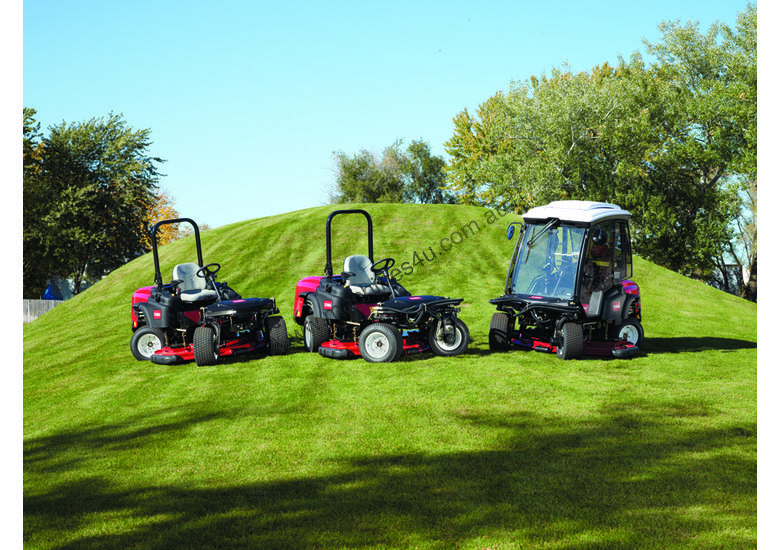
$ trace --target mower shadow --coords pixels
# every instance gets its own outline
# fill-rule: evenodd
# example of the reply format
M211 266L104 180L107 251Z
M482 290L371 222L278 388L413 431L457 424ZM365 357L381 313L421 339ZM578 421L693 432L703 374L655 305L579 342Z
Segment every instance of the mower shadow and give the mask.
M713 414L706 404L675 400L656 403L635 399L607 409L579 424L530 412L452 411L451 420L489 438L503 435L495 447L476 450L446 450L436 453L393 453L330 457L340 467L323 473L265 481L250 480L214 487L196 482L123 484L91 470L92 462L107 451L145 444L154 451L158 437L169 432L186 438L193 425L205 425L223 415L244 414L233 411L192 412L179 420L142 418L151 427L135 429L136 422L82 428L25 441L25 475L58 475L57 480L24 494L25 542L34 542L36 528L63 535L58 550L113 548L258 548L291 549L335 546L352 548L399 547L412 540L447 548L470 547L477 536L500 532L510 525L525 538L516 547L526 547L541 541L570 541L586 533L606 536L599 548L650 548L660 531L669 545L681 547L695 538L712 536L718 525L705 516L692 516L686 510L721 506L722 501L731 502L731 520L741 527L720 537L724 547L754 547L755 463L748 451L756 445L756 425L735 423L706 428L669 429L668 415L681 422ZM77 532L86 519L100 515L155 519L122 532L84 531L66 543L65 535ZM68 450L75 444L82 450L76 463ZM588 550L598 546L583 542L566 548ZM609 540L617 524L622 528L620 540ZM708 476L718 478L717 490L704 481ZM731 454L734 448L744 449L742 454ZM728 448L728 460L720 458Z
M729 338L711 337L684 337L654 338L645 338L643 345L643 354L674 353L712 351L732 352L737 350L746 349L757 349L757 343L753 341L749 341Z

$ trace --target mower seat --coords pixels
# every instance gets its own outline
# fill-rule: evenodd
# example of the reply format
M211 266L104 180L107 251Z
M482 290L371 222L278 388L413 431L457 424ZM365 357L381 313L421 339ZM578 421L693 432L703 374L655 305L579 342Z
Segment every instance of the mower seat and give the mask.
M347 257L344 261L343 271L346 280L345 287L350 289L353 294L360 296L366 296L382 294L386 294L390 292L390 287L382 283L377 282L375 273L371 270L372 262L367 256L361 255L353 255Z
M593 292L592 291L586 310L586 316L589 318L597 318L601 316L602 304L603 304L604 290L598 290Z
M179 280L183 281L179 285L180 295L182 302L189 303L208 300L216 301L220 298L215 290L207 288L207 282L205 278L195 275L201 266L195 263L184 263L175 266L172 274L173 280Z

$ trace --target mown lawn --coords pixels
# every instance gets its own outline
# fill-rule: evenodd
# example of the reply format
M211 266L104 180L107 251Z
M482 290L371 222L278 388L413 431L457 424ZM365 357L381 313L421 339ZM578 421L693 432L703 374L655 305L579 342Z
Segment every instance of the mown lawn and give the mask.
M634 276L642 288L646 342L642 356L628 361L592 359L564 362L554 356L518 351L501 354L488 351L489 299L501 293L510 246L503 237L507 217L493 223L477 208L373 205L376 257L394 256L400 264L431 246L438 258L421 264L401 282L413 291L466 297L462 315L474 338L466 355L448 359L422 354L391 364L331 360L301 352L300 331L290 316L296 279L323 272L325 207L230 226L204 233L204 260L223 262L223 277L246 296L277 296L293 340L292 354L282 357L246 357L206 368L138 363L129 354L129 305L132 289L152 283L151 258L140 258L28 326L24 332L24 548L461 548L465 549L744 548L756 547L756 307L637 259ZM441 250L441 240L475 219L483 228L449 250ZM188 251L186 242L164 247L169 262ZM343 246L363 247L358 235Z

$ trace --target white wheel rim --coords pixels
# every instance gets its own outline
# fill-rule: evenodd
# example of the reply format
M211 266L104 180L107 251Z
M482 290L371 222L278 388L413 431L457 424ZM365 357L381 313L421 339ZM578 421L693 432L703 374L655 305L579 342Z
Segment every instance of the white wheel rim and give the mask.
M441 326L436 333L436 341L439 347L444 350L450 351L455 349L461 344L462 340L462 333L457 327L453 327L455 332L455 341L451 344L447 344L444 335L444 330Z
M387 353L387 349L389 349L390 343L388 338L383 333L375 332L366 337L365 342L365 348L367 353L373 357L380 357Z
M311 330L310 321L307 319L304 324L304 344L307 349L311 348L310 347L311 339Z
M150 357L158 350L162 348L162 343L156 335L152 334L145 334L138 339L138 351L145 357Z
M619 335L619 339L624 339L634 345L638 341L639 335L637 328L632 325L627 325L621 328Z

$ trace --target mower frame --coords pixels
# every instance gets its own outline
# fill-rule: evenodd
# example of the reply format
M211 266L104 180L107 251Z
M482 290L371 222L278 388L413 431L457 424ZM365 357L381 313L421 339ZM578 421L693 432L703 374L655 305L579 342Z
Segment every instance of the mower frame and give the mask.
M325 226L326 260L324 275L301 278L296 286L293 316L295 321L303 328L305 346L308 351L332 358L362 357L368 362L389 362L397 360L404 355L430 350L441 357L464 353L470 339L468 328L457 316L463 299L429 295L413 296L388 274L394 263L393 258L374 259L373 222L369 213L361 209L334 210L328 217ZM335 276L333 270L331 228L334 217L345 215L359 215L365 217L368 246L366 258L374 275L370 293L364 294L351 283L355 273L343 271Z
M159 221L153 226L151 234L152 250L155 272L153 286L141 287L133 293L131 304L131 326L133 333L130 344L131 352L137 360L148 360L157 364L175 364L194 360L198 366L213 365L222 357L255 351L265 347L270 355L286 354L290 346L285 323L273 298L243 298L225 283L216 281L216 274L221 267L218 263L204 265L203 260L200 231L195 221L189 218L178 218ZM204 292L195 299L183 300L182 295L181 280L174 280L164 285L160 266L157 239L161 226L186 223L193 228L198 268L195 275L206 280Z
M613 356L619 358L633 357L638 353L644 336L641 320L641 306L639 286L632 280L633 266L629 226L630 213L613 204L588 201L558 201L531 209L523 217L523 222L512 222L507 228L507 238L511 240L518 225L522 227L517 237L510 262L503 295L489 301L498 309L490 321L489 348L495 351L504 351L514 345L533 350L557 354L561 359L573 359L585 355Z

